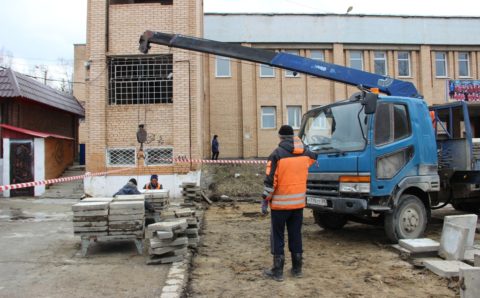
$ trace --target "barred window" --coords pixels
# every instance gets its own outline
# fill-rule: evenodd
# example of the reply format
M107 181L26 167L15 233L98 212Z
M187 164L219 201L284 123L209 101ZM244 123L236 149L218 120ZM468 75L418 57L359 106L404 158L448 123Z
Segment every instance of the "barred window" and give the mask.
M145 149L145 164L148 165L166 165L173 164L173 148L163 147L161 148L149 148Z
M135 166L136 164L136 149L134 148L123 148L117 149L107 149L107 165L110 166Z
M173 73L172 54L164 55L133 58L134 57L109 58L109 103L114 105L133 104L147 104L172 103L173 93Z

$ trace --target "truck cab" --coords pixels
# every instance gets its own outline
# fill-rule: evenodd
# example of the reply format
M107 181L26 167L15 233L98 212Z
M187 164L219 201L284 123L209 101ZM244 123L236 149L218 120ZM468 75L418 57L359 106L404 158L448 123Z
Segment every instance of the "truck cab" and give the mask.
M348 220L384 224L387 236L393 241L403 238L416 238L422 235L426 227L430 213L431 201L431 194L438 191L440 186L437 170L437 150L432 123L427 106L423 100L417 98L377 95L376 107L368 112L364 102L365 92L360 92L347 100L314 109L306 113L303 118L300 137L310 150L318 154L318 162L310 168L307 185L307 207L313 209L315 220L322 227L328 229L338 229L344 226Z

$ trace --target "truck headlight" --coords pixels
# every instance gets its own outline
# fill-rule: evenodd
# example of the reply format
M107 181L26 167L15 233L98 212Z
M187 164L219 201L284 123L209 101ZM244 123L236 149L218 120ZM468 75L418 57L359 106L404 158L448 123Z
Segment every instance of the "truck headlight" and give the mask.
M340 192L349 193L369 193L370 191L370 176L340 176L339 179L339 190Z

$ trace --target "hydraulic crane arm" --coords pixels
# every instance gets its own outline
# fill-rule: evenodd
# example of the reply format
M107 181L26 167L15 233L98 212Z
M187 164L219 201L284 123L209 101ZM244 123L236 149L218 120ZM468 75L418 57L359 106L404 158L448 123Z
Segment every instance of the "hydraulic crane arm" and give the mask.
M322 78L355 86L361 85L365 88L378 88L380 92L390 95L421 98L422 97L412 83L391 78L347 67L311 59L295 55L282 52L278 53L261 49L246 47L240 45L175 34L171 34L159 32L145 31L140 38L140 44L139 49L142 53L147 54L150 48L150 43L158 44L178 48L244 60L268 65L296 72L303 73Z

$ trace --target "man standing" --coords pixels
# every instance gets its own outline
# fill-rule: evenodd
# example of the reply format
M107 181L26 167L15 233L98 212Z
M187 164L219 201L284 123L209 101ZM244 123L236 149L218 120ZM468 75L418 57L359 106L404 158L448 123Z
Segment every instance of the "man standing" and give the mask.
M263 271L266 276L277 281L283 281L283 270L285 258L284 253L284 248L285 244L284 237L285 226L287 225L289 250L290 250L292 259L292 267L291 272L294 277L302 277L302 255L303 251L301 230L303 219L303 209L305 205L306 186L309 167L316 161L316 154L304 149L303 143L299 138L294 136L294 132L291 126L287 125L283 125L279 131L280 142L277 148L273 152L268 159L266 171L266 177L264 181L264 188L262 208L262 213L267 214L269 204L271 209L271 252L273 256L273 268Z
M212 140L212 160L218 160L219 152L219 148L218 135L214 135L213 139Z

